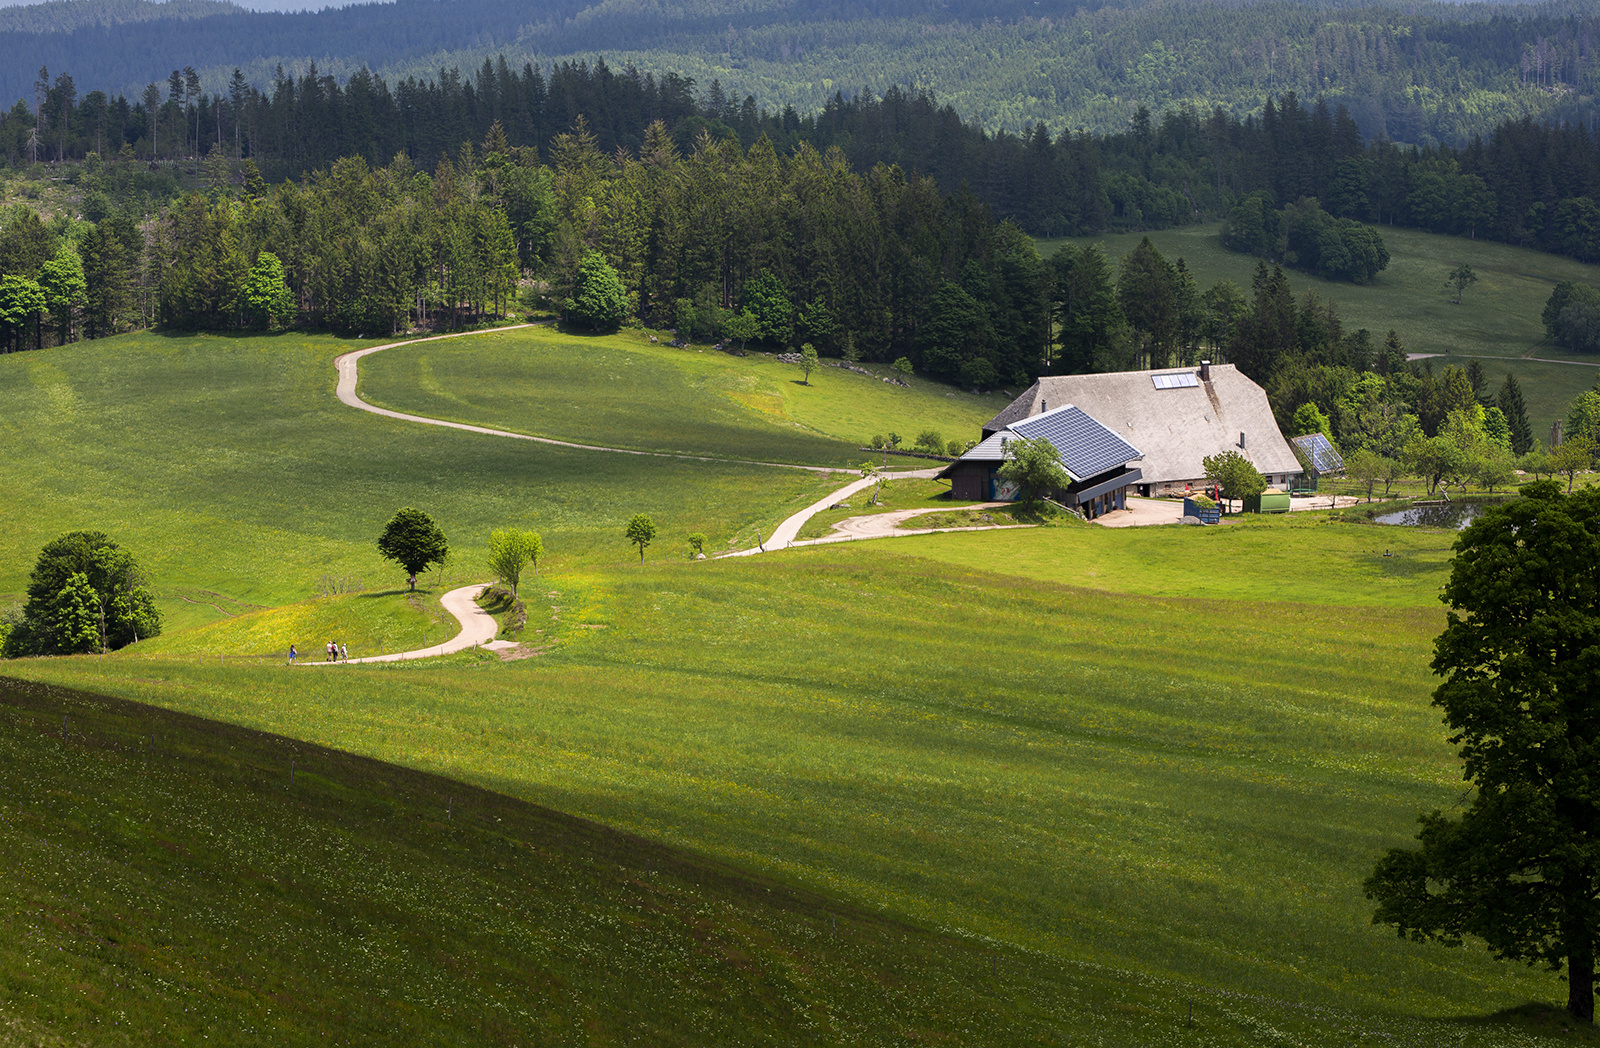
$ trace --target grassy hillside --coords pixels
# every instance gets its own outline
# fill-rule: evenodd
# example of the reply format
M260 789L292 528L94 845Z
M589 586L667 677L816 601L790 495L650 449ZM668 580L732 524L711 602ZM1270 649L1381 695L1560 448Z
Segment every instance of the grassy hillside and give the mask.
M1522 385L1536 433L1546 429L1576 394L1593 386L1598 360L1573 354L1546 342L1540 315L1554 285L1564 279L1600 284L1600 267L1513 246L1380 226L1392 262L1372 285L1352 285L1289 270L1288 274L1297 294L1310 290L1335 303L1347 329L1368 328L1379 342L1390 329L1397 331L1408 352L1442 355L1434 364L1463 363L1462 355L1496 358L1534 357L1578 361L1574 365L1485 359L1486 373L1497 383L1507 367L1514 368ZM1221 245L1218 224L1205 224L1147 234L1168 259L1183 257L1201 288L1230 279L1248 294L1257 262L1253 256L1229 251ZM1458 307L1444 285L1447 273L1464 262L1480 276ZM1099 242L1114 263L1130 251L1145 234L1124 234L1076 242ZM1047 256L1063 241L1040 240L1039 249Z
M393 586L402 575L377 557L375 541L389 515L405 504L433 514L456 550L453 572L480 572L488 531L499 526L533 527L542 531L551 566L629 558L622 528L635 512L651 513L662 533L651 555L677 553L689 532L706 532L714 549L742 545L841 481L802 471L576 451L399 422L352 410L334 399L332 357L362 343L296 335L235 338L141 334L0 358L0 491L26 495L28 513L15 516L0 543L0 606L22 592L40 546L74 527L104 530L132 549L151 574L170 625L182 626L313 597L323 575L358 579L371 589ZM795 434L796 458L828 445L813 435ZM861 456L836 440L840 464ZM721 447L730 455L740 451L737 432Z
M908 1038L1011 1045L1053 1037L1053 1011L1089 999L1108 1005L1101 1029L1129 1039L1151 1014L1173 1015L1174 1001L1155 987L1122 987L1102 975L981 942L929 931L495 793L311 745L132 704L0 680L0 788L6 798L0 856L12 872L0 886L8 933L0 939L0 1044L55 1044L52 1028L79 1044L323 1044L547 1044L903 1043ZM1202 1002L1201 1024L1221 1018Z
M1371 526L1283 527L1278 572L1262 579L1264 529L1215 529L1203 571L1193 549L1155 547L1145 576L1163 556L1190 593L1261 591L1263 602L1111 593L945 566L871 546L820 548L745 562L667 563L550 578L547 626L563 643L542 658L507 664L462 655L446 665L313 674L125 656L20 663L16 673L141 699L454 776L934 926L1165 982L1174 996L1226 994L1238 1022L1258 1022L1287 1003L1352 1011L1397 1039L1419 1017L1446 1021L1409 1043L1458 1043L1458 1020L1560 995L1554 976L1490 961L1481 951L1409 945L1370 925L1359 883L1383 849L1408 839L1416 813L1456 801L1460 775L1428 697L1429 640L1443 619L1431 596L1441 578L1440 535L1396 531L1413 575L1369 607L1333 603L1336 591L1372 584L1370 568L1354 553ZM1347 531L1346 554L1313 562L1313 553ZM1096 1003L1065 1013L1078 1030L1092 1027ZM1318 574L1322 590L1290 590L1282 579Z
M0 842L11 877L0 1019L133 1043L163 1022L174 1042L320 1039L501 1041L669 1042L822 1042L1543 1044L1544 1012L1501 1014L1563 993L1558 978L1465 951L1409 944L1371 925L1359 885L1382 850L1410 839L1416 813L1457 803L1461 775L1427 695L1449 535L1295 518L1208 529L1076 529L922 538L692 564L676 553L687 530L733 543L841 482L802 471L572 451L385 420L340 406L332 397L332 339L136 337L0 358L0 489L26 508L0 542L0 590L19 591L39 544L71 526L101 527L133 548L150 569L175 627L161 640L109 656L8 662L5 674L139 701L401 766L385 769L308 747L300 807L285 810L285 741L61 696L0 699ZM776 363L541 334L489 336L480 361L459 344L395 349L373 373L401 407L451 404L477 421L543 426L567 393L602 405L561 419L626 436L630 401L645 432L733 452L789 432L804 455L875 411L978 412L983 404L826 371L809 390ZM486 531L509 523L541 528L552 554L523 591L543 654L509 663L475 651L424 664L311 671L283 668L279 648L293 631L347 630L367 644L442 628L432 601L392 592L371 543L394 506L433 511L459 548L447 585L478 572ZM435 774L473 785L482 837L440 818ZM664 531L643 567L621 539L622 520L644 508ZM822 913L876 927L853 955L820 937ZM591 370L616 383L647 375L662 397L606 400ZM369 592L307 601L323 574L368 578ZM733 413L729 391L775 398L786 419ZM515 802L545 806L652 842L614 838ZM152 730L181 761L146 758L139 739ZM638 872L645 854L675 868L669 883ZM693 419L717 410L720 428L698 432Z
M583 442L712 456L835 465L864 458L858 449L874 435L899 432L909 444L922 429L935 428L949 438L976 439L981 425L1010 401L1004 395L974 395L918 377L905 378L878 364L863 367L910 382L908 389L833 367L817 368L806 385L799 368L758 352L739 357L702 347L685 351L651 343L641 331L601 337L566 334L549 327L419 344L369 357L360 365L363 398L396 410Z

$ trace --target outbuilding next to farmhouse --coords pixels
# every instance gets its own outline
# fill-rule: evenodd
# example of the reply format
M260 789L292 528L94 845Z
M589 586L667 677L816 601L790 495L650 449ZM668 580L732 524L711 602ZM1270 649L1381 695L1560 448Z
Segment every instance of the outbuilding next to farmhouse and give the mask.
M1278 427L1264 390L1232 365L1202 362L1199 367L1042 377L983 427L985 442L1024 421L1071 404L1142 453L1137 493L1146 496L1176 495L1206 487L1204 458L1236 450L1251 462L1272 487L1285 488L1303 468Z
M1018 438L1047 439L1055 447L1071 482L1064 490L1049 493L1060 503L1079 510L1090 519L1110 510L1123 508L1127 489L1140 480L1139 449L1075 406L1067 405L1021 420L989 436L937 475L951 481L954 498L974 501L1015 499L1020 494L1014 485L997 475L1007 456L1007 443Z

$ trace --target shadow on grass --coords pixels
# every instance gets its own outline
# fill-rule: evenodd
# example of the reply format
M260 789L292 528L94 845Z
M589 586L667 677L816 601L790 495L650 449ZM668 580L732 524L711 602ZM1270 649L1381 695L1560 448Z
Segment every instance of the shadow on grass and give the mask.
M1468 1016L1447 1020L1447 1024L1468 1029L1490 1029L1510 1027L1525 1033L1540 1035L1566 1034L1567 1043L1588 1044L1600 1044L1600 1027L1579 1022L1563 1009L1544 1002L1529 1002L1482 1016Z

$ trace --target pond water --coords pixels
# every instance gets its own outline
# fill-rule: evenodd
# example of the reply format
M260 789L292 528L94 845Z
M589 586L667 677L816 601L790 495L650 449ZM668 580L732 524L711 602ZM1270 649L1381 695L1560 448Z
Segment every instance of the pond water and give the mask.
M1459 530L1467 526L1485 509L1499 503L1491 501L1474 500L1415 506L1374 517L1376 523L1451 529Z

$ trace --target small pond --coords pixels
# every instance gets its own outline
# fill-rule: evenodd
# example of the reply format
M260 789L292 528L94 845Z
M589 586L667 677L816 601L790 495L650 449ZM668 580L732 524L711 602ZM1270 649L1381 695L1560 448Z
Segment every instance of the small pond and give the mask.
M1409 508L1380 515L1373 518L1376 523L1461 530L1468 525L1487 507L1497 505L1499 501L1477 500L1464 500L1451 502L1414 506Z

